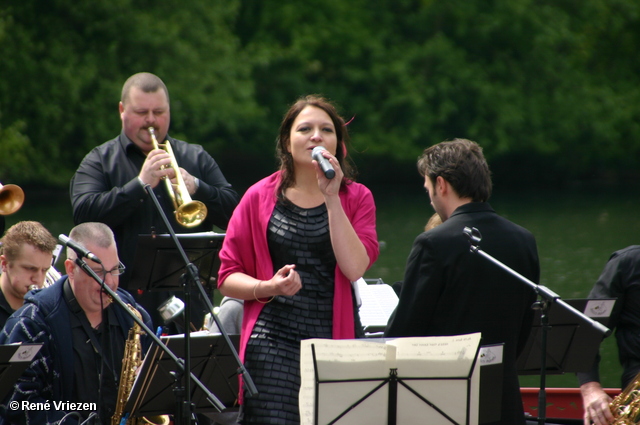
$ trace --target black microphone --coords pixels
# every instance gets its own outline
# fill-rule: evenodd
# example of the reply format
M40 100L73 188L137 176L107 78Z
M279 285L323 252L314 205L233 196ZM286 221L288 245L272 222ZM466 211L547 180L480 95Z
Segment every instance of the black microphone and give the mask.
M312 159L316 160L320 166L324 174L327 179L331 179L335 177L335 171L329 160L322 155L322 151L327 149L321 146L315 146L312 151Z
M76 242L71 239L67 236L63 234L59 234L59 239L64 245L74 250L79 257L83 257L91 260L97 263L102 264L101 260L94 254Z

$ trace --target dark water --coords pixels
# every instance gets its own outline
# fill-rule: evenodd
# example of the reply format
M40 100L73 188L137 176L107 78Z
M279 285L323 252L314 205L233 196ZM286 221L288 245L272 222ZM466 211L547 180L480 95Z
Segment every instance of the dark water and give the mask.
M490 202L497 212L514 222L530 230L536 237L541 264L541 284L547 287L564 299L586 297L612 252L627 246L640 243L640 193L623 188L581 188L572 190L517 193L500 193L497 188ZM433 211L429 204L429 198L418 184L416 188L396 189L373 189L378 211L378 236L381 243L381 253L377 262L367 273L366 278L382 278L387 284L402 279L404 267L413 239L423 228ZM603 358L601 369L602 384L607 387L619 387L620 372L614 338L607 338L602 347ZM547 387L578 387L574 374L547 376ZM539 386L539 377L521 377L522 386Z
M490 203L498 213L530 230L536 236L541 262L541 283L564 299L586 297L611 253L626 246L640 243L640 191L623 188L582 188L558 191L533 191L513 193L501 193L497 187ZM397 188L372 188L378 209L378 234L382 249L378 262L365 274L366 278L382 278L387 284L402 279L405 262L415 236L421 232L432 212L428 197L418 183L415 187ZM61 233L67 234L73 225L68 193L35 193L27 192L24 206L16 213L6 217L8 226L20 220L34 220L42 222L56 237ZM602 384L607 387L619 387L620 372L613 338L609 338L603 343ZM548 376L547 387L577 387L573 374ZM523 386L538 386L540 378L528 376L520 378Z

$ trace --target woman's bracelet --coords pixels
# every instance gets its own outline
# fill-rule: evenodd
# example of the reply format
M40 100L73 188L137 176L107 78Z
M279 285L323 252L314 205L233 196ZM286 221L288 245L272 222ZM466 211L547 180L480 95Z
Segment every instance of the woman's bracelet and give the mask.
M260 280L254 285L253 291L253 295L255 300L261 303L265 304L271 302L274 298L276 296L272 296L269 300L265 301L261 301L257 296L256 294L256 290L259 284L263 282L264 281Z

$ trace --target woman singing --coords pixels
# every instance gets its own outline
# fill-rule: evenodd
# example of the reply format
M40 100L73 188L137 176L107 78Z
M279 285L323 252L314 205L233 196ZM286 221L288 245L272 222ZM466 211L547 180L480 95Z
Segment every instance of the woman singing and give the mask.
M330 102L318 96L306 96L293 104L283 118L277 141L280 170L249 187L231 218L220 255L219 289L223 295L245 300L240 355L258 390L258 395L244 398L241 418L242 424L299 424L298 394L300 383L299 358L301 340L311 338L349 339L363 334L355 305L350 282L360 278L377 258L379 252L375 224L375 206L372 194L365 186L354 181L353 171L346 160L348 135L344 121ZM325 148L321 153L335 171L334 178L327 178L311 154L315 147Z

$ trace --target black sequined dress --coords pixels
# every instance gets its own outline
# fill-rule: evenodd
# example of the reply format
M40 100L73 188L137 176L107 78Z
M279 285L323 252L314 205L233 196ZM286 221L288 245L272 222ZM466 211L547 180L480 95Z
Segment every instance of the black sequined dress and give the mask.
M277 296L262 309L247 345L245 356L245 365L258 390L258 395L245 398L243 409L243 424L296 424L300 423L298 403L300 380L299 366L300 340L310 338L332 338L334 280L336 261L330 240L327 211L324 204L314 208L305 209L285 201L277 203L270 220L267 235L270 253L275 271L287 264L296 264L296 270L302 278L302 289L293 296Z

